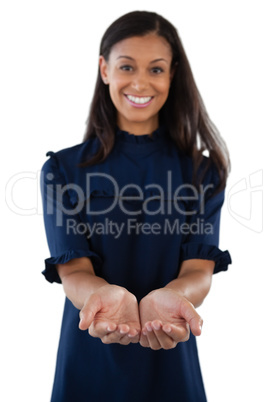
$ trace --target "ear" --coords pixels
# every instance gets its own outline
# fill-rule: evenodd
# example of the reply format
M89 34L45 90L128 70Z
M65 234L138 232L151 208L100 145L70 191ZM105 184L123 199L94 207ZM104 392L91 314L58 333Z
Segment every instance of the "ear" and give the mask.
M109 84L108 75L108 65L104 57L102 55L100 56L99 57L99 62L100 72L102 79L104 83L105 84Z

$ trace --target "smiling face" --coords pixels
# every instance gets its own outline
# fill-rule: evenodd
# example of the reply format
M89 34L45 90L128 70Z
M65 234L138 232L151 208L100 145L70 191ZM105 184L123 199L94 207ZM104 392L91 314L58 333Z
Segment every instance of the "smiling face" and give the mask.
M171 71L172 53L170 46L164 38L154 34L150 34L140 37L132 37L121 41L113 46L110 53L108 62L100 55L100 71L103 81L109 85L110 96L117 111L117 123L120 129L137 135L151 133L158 128L159 124L158 113L166 101L169 93L169 89L172 77Z

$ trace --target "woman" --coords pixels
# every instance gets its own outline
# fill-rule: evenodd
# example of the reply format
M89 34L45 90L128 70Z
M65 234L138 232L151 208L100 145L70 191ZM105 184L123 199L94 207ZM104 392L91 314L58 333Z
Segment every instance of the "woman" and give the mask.
M45 277L48 281L62 283L66 297L52 398L53 402L117 401L206 401L198 357L195 337L201 334L202 320L196 310L209 292L212 274L226 269L231 262L229 252L218 250L220 213L229 166L228 152L215 127L209 119L194 81L188 61L175 28L161 16L151 12L133 12L120 17L106 31L101 41L98 77L83 143L55 153L51 152L42 169L42 191L46 232L51 255L46 261ZM202 155L206 149L210 157Z

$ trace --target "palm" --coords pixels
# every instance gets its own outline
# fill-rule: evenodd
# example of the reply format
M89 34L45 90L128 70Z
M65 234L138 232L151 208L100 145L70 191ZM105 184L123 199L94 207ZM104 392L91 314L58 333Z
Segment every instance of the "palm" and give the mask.
M94 321L95 327L99 323L107 322L112 323L116 325L127 325L131 327L140 327L139 318L137 302L132 294L128 292L120 292L120 290L115 289L111 287L111 289L106 289L106 292L100 295L100 302L101 306L100 309L95 316Z
M107 285L98 289L86 302L82 310L83 317L87 317L79 324L80 329L88 329L88 331L91 336L100 338L105 343L116 343L127 344L131 342L135 343L139 341L140 327L139 312L136 297L124 288L114 285Z
M147 347L154 349L158 349L162 348L169 349L175 347L178 342L183 342L189 339L190 331L190 326L195 335L199 335L199 329L197 329L197 325L199 325L200 319L193 306L190 302L173 290L166 288L161 288L150 293L140 301L140 316L142 328L142 333L140 341L141 345Z
M167 289L160 289L151 294L150 294L143 299L141 307L141 319L142 325L149 321L160 320L164 326L165 324L180 325L186 325L186 322L181 313L181 311L183 308L182 303L183 303L182 299L178 297L176 293Z

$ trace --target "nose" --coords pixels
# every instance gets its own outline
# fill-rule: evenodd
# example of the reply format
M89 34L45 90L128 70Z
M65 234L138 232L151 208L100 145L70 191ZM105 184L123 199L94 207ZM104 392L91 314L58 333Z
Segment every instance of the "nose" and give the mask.
M132 87L135 91L140 92L142 92L148 88L149 83L145 73L141 72L138 72L133 78L132 83Z

